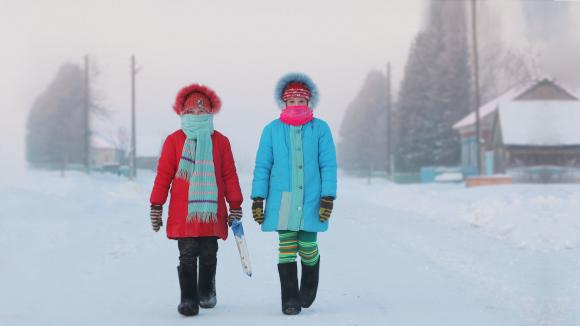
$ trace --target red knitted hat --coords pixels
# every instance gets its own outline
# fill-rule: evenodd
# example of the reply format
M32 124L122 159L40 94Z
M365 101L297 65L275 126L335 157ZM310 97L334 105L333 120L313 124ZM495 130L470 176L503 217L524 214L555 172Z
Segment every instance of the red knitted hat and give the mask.
M221 100L213 90L203 85L197 84L192 84L181 89L177 95L173 108L176 113L180 115L186 110L190 108L201 106L207 109L212 114L217 113L221 108Z
M298 82L292 82L288 84L288 85L284 90L284 91L282 95L282 101L286 101L290 98L304 98L310 101L311 93L310 91L305 84Z

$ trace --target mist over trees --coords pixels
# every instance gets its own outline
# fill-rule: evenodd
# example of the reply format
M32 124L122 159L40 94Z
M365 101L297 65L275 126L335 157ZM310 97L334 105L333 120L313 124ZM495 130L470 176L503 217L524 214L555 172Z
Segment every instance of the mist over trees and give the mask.
M396 171L414 173L424 166L458 166L460 159L460 136L451 126L474 110L474 87L471 19L470 10L464 1L430 1L423 28L417 35L410 51L392 114L392 133ZM348 106L340 132L339 157L342 167L347 170L383 170L387 165L386 101L386 79L380 71L371 71L353 102ZM502 34L502 21L495 5L485 2L477 2L477 8L480 99L481 105L514 87L542 76L532 44L528 50L505 41Z
M398 171L417 172L422 166L446 166L458 164L460 155L459 135L452 129L452 125L472 110L472 81L468 47L466 10L464 2L431 2L426 27L418 34L411 50L400 89L397 112L397 139L396 165Z
M465 5L461 2L431 2L425 27L418 34L411 49L400 88L396 108L393 112L393 128L397 131L392 133L397 171L404 172L416 172L423 166L455 165L459 162L460 152L459 135L452 129L452 125L472 110L472 83L469 55L468 31ZM338 147L340 163L344 169L353 171L384 170L387 166L386 98L387 82L383 73L374 69L368 75L361 89L347 109L340 131L341 141Z
M521 85L534 79L541 77L538 71L536 54L533 48L532 44L527 44L526 49L516 46L505 41L502 36L503 24L497 8L494 8L495 3L483 2L477 2L477 10L479 69L479 78L481 102L483 104L497 97L512 88ZM473 67L473 62L469 62Z
M577 63L580 56L580 36L577 32L580 27L578 16L580 12L575 3L563 1L558 2L536 1L522 1L521 6L523 14L525 32L533 43L533 49L536 54L534 60L535 68L541 75L535 77L551 77L558 81L580 90L580 67Z
M344 169L354 171L384 170L387 158L386 127L386 99L385 95L386 85L386 76L378 70L372 70L367 75L363 85L354 99L347 108L340 130L341 141L338 145L338 152L340 164Z
M85 91L84 70L76 64L64 63L59 69L55 77L42 94L33 103L27 122L26 147L27 160L32 167L60 168L69 164L84 164L88 157L90 149L86 146L85 139L87 131L85 120Z

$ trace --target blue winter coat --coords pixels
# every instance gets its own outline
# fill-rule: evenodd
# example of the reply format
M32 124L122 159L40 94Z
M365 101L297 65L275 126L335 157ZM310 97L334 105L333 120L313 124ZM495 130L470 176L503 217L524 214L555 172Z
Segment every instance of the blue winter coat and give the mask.
M257 154L252 187L252 199L259 197L266 199L266 206L262 231L290 230L294 231L303 230L311 232L320 232L328 230L328 222L320 222L319 216L320 197L329 196L336 198L337 180L337 168L335 147L330 129L327 123L316 118L306 124L298 128L288 125L277 119L268 124L263 130ZM295 148L294 154L291 148Z

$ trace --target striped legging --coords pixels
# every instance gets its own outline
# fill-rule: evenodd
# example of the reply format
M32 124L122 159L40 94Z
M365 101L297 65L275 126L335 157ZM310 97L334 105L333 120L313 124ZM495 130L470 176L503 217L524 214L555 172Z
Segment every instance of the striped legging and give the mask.
M303 263L308 266L314 266L318 262L319 254L317 243L317 232L297 231L278 231L279 237L279 263L290 263L295 262L298 254L299 254Z

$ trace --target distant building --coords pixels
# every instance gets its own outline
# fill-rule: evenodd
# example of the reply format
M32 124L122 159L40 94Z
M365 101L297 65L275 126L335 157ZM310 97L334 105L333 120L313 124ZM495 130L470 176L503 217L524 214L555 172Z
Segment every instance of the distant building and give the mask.
M519 178L531 181L548 181L546 174L561 175L580 167L580 105L580 100L575 94L554 81L543 79L513 89L486 104L480 108L480 117L482 141L481 152L486 174L503 173L513 174ZM475 115L473 112L453 126L461 134L462 144L462 165L465 175L477 174L475 128ZM532 180L534 174L540 175L536 180Z
M117 167L125 163L126 159L125 151L120 148L115 142L97 134L93 134L91 138L91 166L96 169L101 169L106 167L117 166Z

